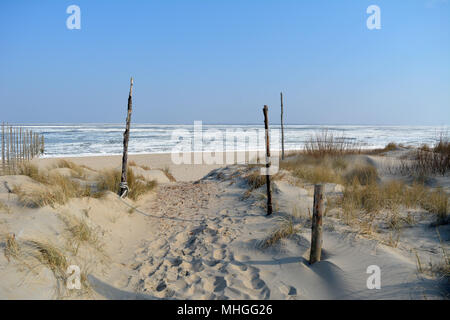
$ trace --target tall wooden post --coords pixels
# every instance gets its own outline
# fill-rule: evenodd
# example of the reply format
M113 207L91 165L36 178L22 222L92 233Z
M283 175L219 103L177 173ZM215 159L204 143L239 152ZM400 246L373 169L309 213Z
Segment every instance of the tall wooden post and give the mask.
M5 125L3 121L2 126L2 172L5 173L5 167L6 163L5 158Z
M284 132L283 115L283 94L284 93L280 92L281 106L281 127L282 145L282 159L283 161L285 157L284 146Z
M12 127L9 127L9 151L10 159L9 157L10 162L10 166L12 170L14 167L14 143L12 131Z
M119 197L126 197L128 193L127 178L127 167L128 147L129 135L130 131L130 127L132 108L132 94L133 82L133 78L131 78L130 83L130 88L128 100L128 108L126 122L126 128L124 133L123 146L122 168L121 181L119 188Z
M20 145L19 147L20 151L19 153L20 157L20 161L23 162L23 129L24 128L20 127L19 132L19 139Z
M45 146L44 135L41 135L41 141L40 152L43 156L45 150Z
M314 203L313 207L312 228L311 239L310 260L310 264L320 261L321 257L322 239L322 227L323 205L323 185L319 184L315 185L314 192Z
M264 115L265 130L266 150L266 175L267 197L267 215L271 215L273 211L272 206L271 185L270 179L269 170L271 164L270 159L270 148L269 135L268 114L268 109L267 105L264 105L263 111Z

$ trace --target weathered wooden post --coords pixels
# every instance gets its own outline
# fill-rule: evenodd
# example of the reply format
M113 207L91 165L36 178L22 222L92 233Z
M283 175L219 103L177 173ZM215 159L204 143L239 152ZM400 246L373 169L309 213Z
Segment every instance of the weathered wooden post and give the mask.
M41 138L40 154L41 153L43 155L45 151L45 143L44 136L42 133Z
M2 172L5 173L5 167L6 163L5 158L5 125L3 121L2 126Z
M283 115L283 94L284 93L280 92L281 106L281 127L282 145L282 159L283 161L285 157L284 148L284 132Z
M12 168L13 168L14 163L13 148L14 145L13 140L13 133L12 126L10 126L9 129L9 150L9 167ZM11 174L11 171L10 172Z
M19 165L20 162L20 154L19 137L19 129L17 126L15 130L16 146L16 160Z
M126 128L124 133L123 144L122 170L121 178L121 182L119 188L119 197L126 197L128 193L127 178L127 165L128 147L129 135L130 131L130 127L132 108L132 94L133 82L133 78L131 78L130 83L130 88L128 100L128 108L126 122Z
M267 215L271 215L273 211L272 205L271 186L269 171L270 165L271 167L270 154L269 129L268 120L268 109L267 105L264 105L263 111L264 115L265 130L266 150L266 175L267 197Z
M323 185L317 184L314 188L314 200L313 209L312 226L311 239L310 260L310 264L320 261L321 257L322 239L322 227L323 205Z
M24 128L20 127L19 132L19 138L20 144L19 149L20 147L20 154L19 152L20 157L20 161L23 162L24 158L23 157L23 129Z

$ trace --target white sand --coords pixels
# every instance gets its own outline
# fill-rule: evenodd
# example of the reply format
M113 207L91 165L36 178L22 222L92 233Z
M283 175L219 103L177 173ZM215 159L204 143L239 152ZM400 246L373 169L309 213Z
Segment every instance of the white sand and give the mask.
M310 242L310 222L309 215L312 205L312 186L297 187L286 180L275 182L274 199L278 211L272 217L266 217L264 207L264 188L253 191L250 197L242 199L247 187L239 175L243 168L239 166L224 167L220 165L173 165L168 154L130 156L139 165L145 165L154 170L168 167L178 182L162 181L157 189L136 202L119 200L112 192L106 199L74 199L65 205L38 209L24 208L18 204L16 195L9 193L3 185L31 188L37 184L25 176L0 176L0 200L8 206L10 212L0 211L0 234L14 234L22 246L28 240L40 240L53 243L66 252L70 264L76 264L86 271L93 289L91 293L79 295L75 292L64 290L63 297L74 298L117 299L146 299L165 298L188 299L443 299L449 291L448 285L435 277L418 272L416 251L425 265L430 261L437 263L442 260L442 248L434 228L429 227L433 217L422 212L415 212L421 221L403 232L396 248L382 244L382 239L369 238L356 232L331 215L324 218L323 260L311 266L308 262ZM0 253L0 299L36 299L61 297L55 278L50 270L30 259L25 261L35 266L32 273L22 262L14 259L9 261ZM68 234L61 217L74 216L84 219L97 230L103 247L101 251L88 244L82 246L76 256L66 250ZM278 224L280 217L291 217L300 230L297 234L265 249L260 246ZM120 167L120 157L70 158L75 163L87 165L95 170ZM371 264L381 268L381 289L368 290L366 283L369 276L366 271ZM444 249L448 249L450 230L448 225L439 227ZM338 185L326 185L327 194L335 194L342 191ZM50 166L54 159L38 160L41 168ZM154 172L146 178L151 178L160 173Z

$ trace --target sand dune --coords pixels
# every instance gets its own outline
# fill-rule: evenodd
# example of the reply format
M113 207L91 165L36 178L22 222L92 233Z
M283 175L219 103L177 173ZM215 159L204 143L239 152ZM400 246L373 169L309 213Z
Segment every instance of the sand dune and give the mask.
M36 240L52 243L64 252L69 264L79 265L84 270L91 288L86 292L65 290L55 277L54 270L37 262L32 255L22 255L15 260L0 254L0 298L5 299L36 299L57 298L106 299L443 299L448 293L448 283L436 277L418 272L416 252L425 263L442 260L441 245L448 249L449 224L438 227L445 242L441 243L430 225L433 218L422 214L421 222L404 230L396 248L383 244L383 233L378 237L367 237L348 226L331 213L325 217L322 261L312 265L308 264L310 241L310 215L312 204L312 184L295 184L288 176L274 183L274 197L277 213L267 218L264 207L264 188L256 189L248 196L243 196L248 188L242 177L248 168L244 166L187 166L183 168L169 167L178 182L172 182L161 177L159 187L135 202L129 199L121 200L112 192L102 199L89 198L73 199L66 204L39 208L25 208L17 202L17 196L7 190L15 185L32 189L40 185L26 176L0 176L0 199L9 209L0 211L0 234L7 235L14 234L23 251L27 250L27 241ZM75 254L68 244L69 235L66 221L70 216L87 222L98 235L96 243L83 243ZM279 224L281 218L290 219L298 231L268 247L263 243ZM118 157L72 158L75 163L91 166L94 176L97 169L118 166ZM132 156L137 165L147 165L152 170L162 169L168 165L168 155ZM367 286L367 267L377 265L381 270L381 289L370 290ZM342 186L328 183L324 188L328 196L342 193ZM38 162L41 168L49 166L54 159L45 159ZM154 179L160 172L146 175L145 179ZM2 240L2 250L7 243Z

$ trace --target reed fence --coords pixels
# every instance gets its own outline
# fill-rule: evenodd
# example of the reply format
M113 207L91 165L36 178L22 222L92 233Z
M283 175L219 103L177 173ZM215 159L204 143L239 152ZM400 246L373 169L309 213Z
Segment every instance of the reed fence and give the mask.
M1 161L0 174L10 174L15 172L20 165L22 163L44 154L45 141L43 135L32 131L23 127L9 125L2 122L1 129Z

